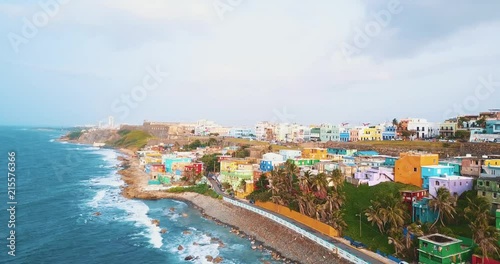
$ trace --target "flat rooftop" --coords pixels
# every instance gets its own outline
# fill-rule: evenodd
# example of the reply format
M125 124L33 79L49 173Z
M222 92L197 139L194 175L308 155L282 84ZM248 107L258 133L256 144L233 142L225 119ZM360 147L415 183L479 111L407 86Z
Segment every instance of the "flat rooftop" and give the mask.
M449 181L460 180L473 180L473 178L472 177L468 177L453 175L451 176L439 177L437 176L429 177L429 179L437 179Z
M420 237L417 239L424 241L425 241L442 246L446 246L448 245L462 242L462 240L457 239L440 234L436 233L431 235Z
M453 166L443 165L429 165L427 166L422 166L422 168L429 168L440 169L449 168L453 168Z

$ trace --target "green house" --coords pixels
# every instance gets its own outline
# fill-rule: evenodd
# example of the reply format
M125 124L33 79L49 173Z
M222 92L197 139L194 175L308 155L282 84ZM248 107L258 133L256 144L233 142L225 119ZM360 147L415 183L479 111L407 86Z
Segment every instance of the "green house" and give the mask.
M478 178L476 188L477 192L477 196L481 196L486 198L492 205L492 210L495 210L500 208L500 177L488 177L482 176Z
M320 162L320 160L310 159L294 159L296 160L292 160L295 165L300 166L310 166L315 165L315 164Z
M470 262L472 254L471 246L465 245L462 240L454 238L439 234L434 234L417 238L419 239L419 263L431 264L435 264L462 263Z

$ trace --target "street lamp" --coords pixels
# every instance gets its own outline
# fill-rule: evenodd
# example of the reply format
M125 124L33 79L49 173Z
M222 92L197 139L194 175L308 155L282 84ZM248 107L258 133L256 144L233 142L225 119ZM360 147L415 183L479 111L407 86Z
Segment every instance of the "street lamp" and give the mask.
M360 214L356 214L355 216L359 216L359 224L360 238L362 236L361 221L361 212Z

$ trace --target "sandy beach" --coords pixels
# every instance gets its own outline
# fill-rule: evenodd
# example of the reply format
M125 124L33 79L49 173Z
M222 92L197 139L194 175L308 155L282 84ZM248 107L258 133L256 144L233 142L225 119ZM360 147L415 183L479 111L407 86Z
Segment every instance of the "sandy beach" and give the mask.
M129 150L123 149L119 150L125 154L122 166L125 168L119 171L126 185L122 191L124 197L132 199L161 199L166 198L180 200L190 203L201 211L203 215L221 225L228 225L228 231L232 229L234 235L246 236L274 252L273 255L287 263L302 263L306 264L325 263L349 263L344 260L341 260L328 250L306 238L266 218L252 212L245 210L223 201L195 193L183 193L177 194L160 191L144 191L143 188L147 186L149 176L141 169L137 158L132 157L133 153Z

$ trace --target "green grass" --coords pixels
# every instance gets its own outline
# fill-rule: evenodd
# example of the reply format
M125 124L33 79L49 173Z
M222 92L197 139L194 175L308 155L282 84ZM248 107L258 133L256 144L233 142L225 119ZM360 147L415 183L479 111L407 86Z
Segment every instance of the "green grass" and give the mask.
M122 130L118 131L118 133L121 137L121 138L112 142L108 142L110 146L125 148L138 150L145 146L150 138L151 138L151 135L143 131L137 130L130 131L128 130Z
M387 235L380 233L376 225L373 226L368 222L364 212L371 204L371 200L380 195L387 193L394 192L396 193L402 190L420 190L416 186L390 182L385 182L375 186L361 185L359 187L345 182L344 189L346 197L346 202L343 207L345 210L344 219L348 226L343 235L348 236L367 245L370 250L375 251L378 249L386 253L394 253L393 245L388 244ZM358 215L361 213L361 235L359 227L360 220Z
M365 141L361 142L356 142L352 144L354 144L376 146L398 147L397 146L403 147L407 147L418 148L418 147L425 148L460 148L460 143L451 143L445 142L447 143L436 141L438 142L420 141Z
M80 138L80 136L84 133L81 131L74 131L68 134L68 138L71 140L76 140Z
M174 187L167 190L167 192L174 193L193 192L204 195L209 196L216 199L220 199L221 196L218 194L206 184L199 184L195 186L183 187Z

